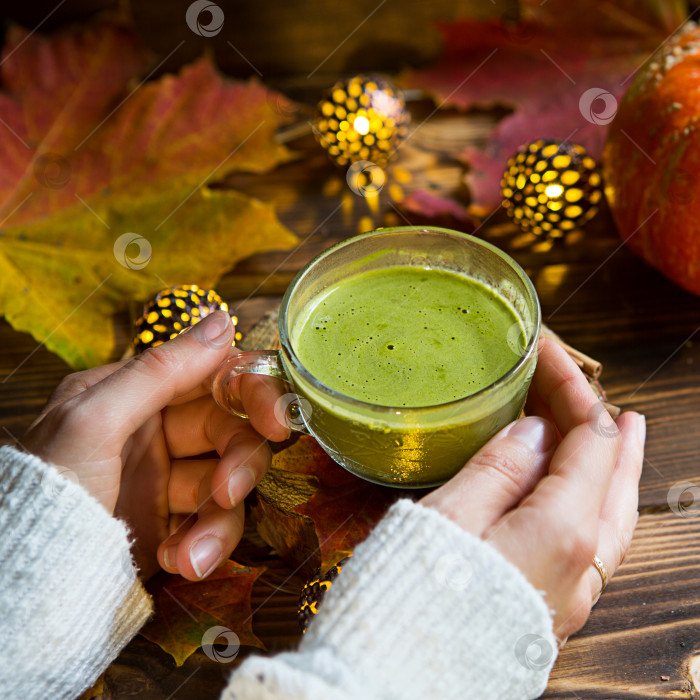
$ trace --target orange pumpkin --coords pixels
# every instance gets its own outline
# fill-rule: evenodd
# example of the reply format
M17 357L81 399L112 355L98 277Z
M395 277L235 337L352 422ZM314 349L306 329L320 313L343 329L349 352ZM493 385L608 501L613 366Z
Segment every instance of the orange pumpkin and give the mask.
M666 43L638 72L621 102L608 134L603 160L606 193L619 232L628 245L651 265L677 283L695 294L700 294L700 131L697 126L700 115L700 28L690 23L684 30Z

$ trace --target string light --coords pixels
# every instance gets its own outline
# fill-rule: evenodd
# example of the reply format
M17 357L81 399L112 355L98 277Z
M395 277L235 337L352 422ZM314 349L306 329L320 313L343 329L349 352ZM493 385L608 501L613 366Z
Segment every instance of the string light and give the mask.
M406 107L403 93L386 79L373 76L360 75L335 84L319 104L314 122L314 131L316 138L337 165L343 166L360 161L368 161L383 167L407 134L410 121L410 114Z
M504 208L513 221L519 225L523 231L550 238L559 238L580 227L597 213L602 194L602 181L595 162L581 145L542 139L523 145L509 160L501 182Z

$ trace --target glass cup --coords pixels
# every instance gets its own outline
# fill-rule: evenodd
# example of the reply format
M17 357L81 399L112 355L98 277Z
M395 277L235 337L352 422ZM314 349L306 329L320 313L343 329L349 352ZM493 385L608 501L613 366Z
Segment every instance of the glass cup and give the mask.
M404 488L424 488L439 485L459 471L468 459L498 431L521 414L537 359L537 346L540 330L540 307L533 284L515 260L487 242L466 234L442 228L401 227L377 230L348 239L321 253L300 271L285 293L279 315L280 351L244 352L226 359L214 376L211 393L223 409L245 417L230 385L248 372L282 378L292 389L278 404L278 417L293 429L310 433L336 462L359 477L379 484ZM375 405L343 394L321 383L299 360L291 337L296 319L309 302L350 275L402 265L453 271L483 283L507 302L519 320L502 341L503 347L513 354L513 366L491 385L463 398L436 405L414 408Z

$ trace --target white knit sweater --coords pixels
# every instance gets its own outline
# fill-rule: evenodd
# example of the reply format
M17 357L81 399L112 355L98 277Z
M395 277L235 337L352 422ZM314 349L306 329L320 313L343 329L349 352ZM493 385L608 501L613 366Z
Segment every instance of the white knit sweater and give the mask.
M542 598L519 571L489 545L467 533L433 509L404 500L396 503L363 545L359 546L324 600L321 613L314 619L298 650L271 657L249 657L233 675L221 700L274 699L278 700L343 699L411 700L428 698L474 700L534 698L543 692L557 652L550 614ZM133 568L126 525L110 516L90 495L37 458L4 446L0 451L0 694L3 700L36 700L74 698L91 685L150 616L153 607Z

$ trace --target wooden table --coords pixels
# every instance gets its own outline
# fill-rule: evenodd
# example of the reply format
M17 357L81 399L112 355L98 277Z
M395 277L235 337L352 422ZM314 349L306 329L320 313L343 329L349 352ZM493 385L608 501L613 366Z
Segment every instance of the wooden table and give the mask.
M681 290L641 262L622 245L605 210L586 228L585 237L576 244L555 246L548 252L534 252L499 213L478 233L511 253L532 277L540 297L546 323L572 345L604 362L603 382L613 403L640 411L648 418L648 447L640 490L640 516L631 552L580 633L572 637L562 651L551 678L546 698L700 698L700 545L700 518L682 517L671 511L666 500L670 486L683 480L700 482L700 337L700 300ZM369 214L359 197L350 215L340 206L340 195L327 183L339 175L311 139L306 138L292 144L304 157L263 177L236 175L225 183L277 203L280 218L302 239L296 251L255 256L239 264L217 287L240 317L240 327L244 332L278 302L293 274L316 252L356 232L361 216ZM216 698L231 668L212 662L199 651L178 670L163 651L138 636L107 672L104 698ZM21 436L68 368L26 334L16 333L5 322L0 323L0 375L13 375L0 386L0 441L10 443ZM302 580L283 563L250 545L235 558L266 563L283 586L278 589L269 582L257 584L253 594L254 630L272 652L297 644L296 603ZM464 118L450 113L438 115L421 130L405 158L414 175L412 186L428 181L444 192L458 190L460 168L438 150L451 150L434 137L450 126L459 134ZM126 312L118 320L124 348L130 331ZM386 204L395 221L403 217Z

